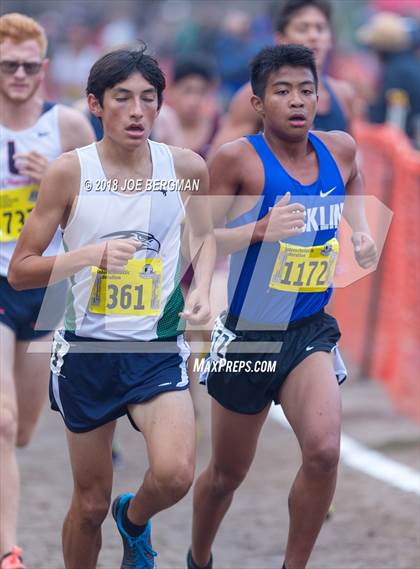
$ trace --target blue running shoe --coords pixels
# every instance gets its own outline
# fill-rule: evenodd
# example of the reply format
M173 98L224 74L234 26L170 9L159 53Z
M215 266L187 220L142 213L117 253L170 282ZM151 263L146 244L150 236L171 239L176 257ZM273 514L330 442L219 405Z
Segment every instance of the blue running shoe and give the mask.
M133 537L128 534L124 528L122 522L122 514L124 506L134 497L134 494L128 493L118 496L114 501L112 507L112 514L115 521L123 542L124 552L121 569L157 569L153 559L158 555L152 548L150 535L151 533L151 523L148 521L145 529L141 535L137 537Z

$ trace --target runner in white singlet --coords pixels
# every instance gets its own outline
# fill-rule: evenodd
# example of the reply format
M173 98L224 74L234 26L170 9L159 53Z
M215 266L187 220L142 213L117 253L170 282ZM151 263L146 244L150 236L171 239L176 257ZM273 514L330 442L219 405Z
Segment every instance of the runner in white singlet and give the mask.
M150 542L150 517L176 503L189 489L194 473L195 428L186 367L189 351L182 334L185 320L198 324L210 318L208 295L215 257L215 243L206 199L208 175L204 160L192 151L151 142L148 138L161 105L165 79L155 60L141 50L122 49L107 54L95 63L90 73L87 88L89 109L103 121L104 137L100 142L64 155L51 166L42 184L36 208L21 235L9 271L9 280L17 288L39 286L71 277L65 317L65 329L55 333L51 363L50 395L52 408L60 412L66 425L74 482L74 492L63 530L63 549L66 568L95 568L100 548L101 525L109 509L112 487L111 441L117 418L127 415L135 428L141 431L146 441L150 465L136 494L123 494L114 500L112 511L125 546L121 568L154 568L155 555ZM196 286L184 303L179 284L180 230L186 209L188 214L191 256L195 264ZM41 256L58 226L62 228L65 253L49 257ZM64 190L59 196L54 190L57 186Z

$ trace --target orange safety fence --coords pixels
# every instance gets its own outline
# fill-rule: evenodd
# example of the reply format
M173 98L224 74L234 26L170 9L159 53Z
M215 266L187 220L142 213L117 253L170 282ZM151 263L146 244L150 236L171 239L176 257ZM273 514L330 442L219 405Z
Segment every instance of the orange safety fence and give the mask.
M330 310L338 319L342 333L340 347L352 363L356 365L361 376L374 378L382 382L399 410L420 422L420 395L419 356L420 336L419 301L420 267L419 257L420 175L420 153L413 149L404 134L387 125L370 125L359 122L353 130L361 156L366 196L375 196L394 213L377 270L344 288L336 288ZM381 224L381 216L368 213L369 224ZM380 228L376 227L376 235L380 235Z

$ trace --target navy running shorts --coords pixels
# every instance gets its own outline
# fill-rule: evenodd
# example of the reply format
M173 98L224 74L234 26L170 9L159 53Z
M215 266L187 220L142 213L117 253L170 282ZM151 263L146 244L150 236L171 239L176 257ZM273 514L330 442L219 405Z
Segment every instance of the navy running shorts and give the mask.
M228 315L225 325L220 319L218 334L212 334L212 357L217 360L217 352L214 357L214 346L223 352L221 359L226 359L221 366L217 361L210 363L207 378L208 393L226 409L245 414L258 414L271 402L279 405L279 392L283 383L292 370L309 355L318 352L333 352L337 380L340 384L347 378L347 372L337 348L337 343L341 335L335 318L321 310L314 315L293 322L284 330L257 330L233 331L229 326L234 317ZM217 343L217 337L222 340ZM258 346L258 351L252 346Z
M18 291L11 287L6 277L0 275L0 322L13 330L16 335L16 339L20 341L29 341L49 334L59 324L64 312L67 285L65 281L56 284L45 288L41 288ZM47 290L47 305L43 307L44 298ZM42 308L43 313L41 318L42 322L37 322ZM35 329L35 327L39 328L41 325L42 329Z
M124 343L80 337L68 331L55 331L51 360L50 395L51 409L60 412L67 428L71 431L77 433L90 431L127 414L132 424L136 428L128 412L127 405L146 402L161 393L188 389L187 361L190 355L190 350L182 335L145 342L129 342L131 348L139 343L139 351L130 349L130 353L120 353Z

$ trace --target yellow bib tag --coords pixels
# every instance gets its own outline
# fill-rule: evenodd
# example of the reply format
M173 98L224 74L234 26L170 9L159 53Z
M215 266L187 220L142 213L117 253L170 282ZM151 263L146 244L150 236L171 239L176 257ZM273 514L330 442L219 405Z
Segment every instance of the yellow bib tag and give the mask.
M135 259L129 260L123 273L113 273L92 266L91 277L91 288L89 304L89 312L97 314L118 315L153 316L160 314L162 279L162 261L160 257L151 259Z
M35 205L39 187L37 183L31 185L10 189L0 191L0 242L8 242L17 240L27 218Z
M308 247L304 247L281 242L279 250L271 277L269 286L273 289L290 292L323 292L332 284L339 248L339 244L336 238L332 238L323 245Z

